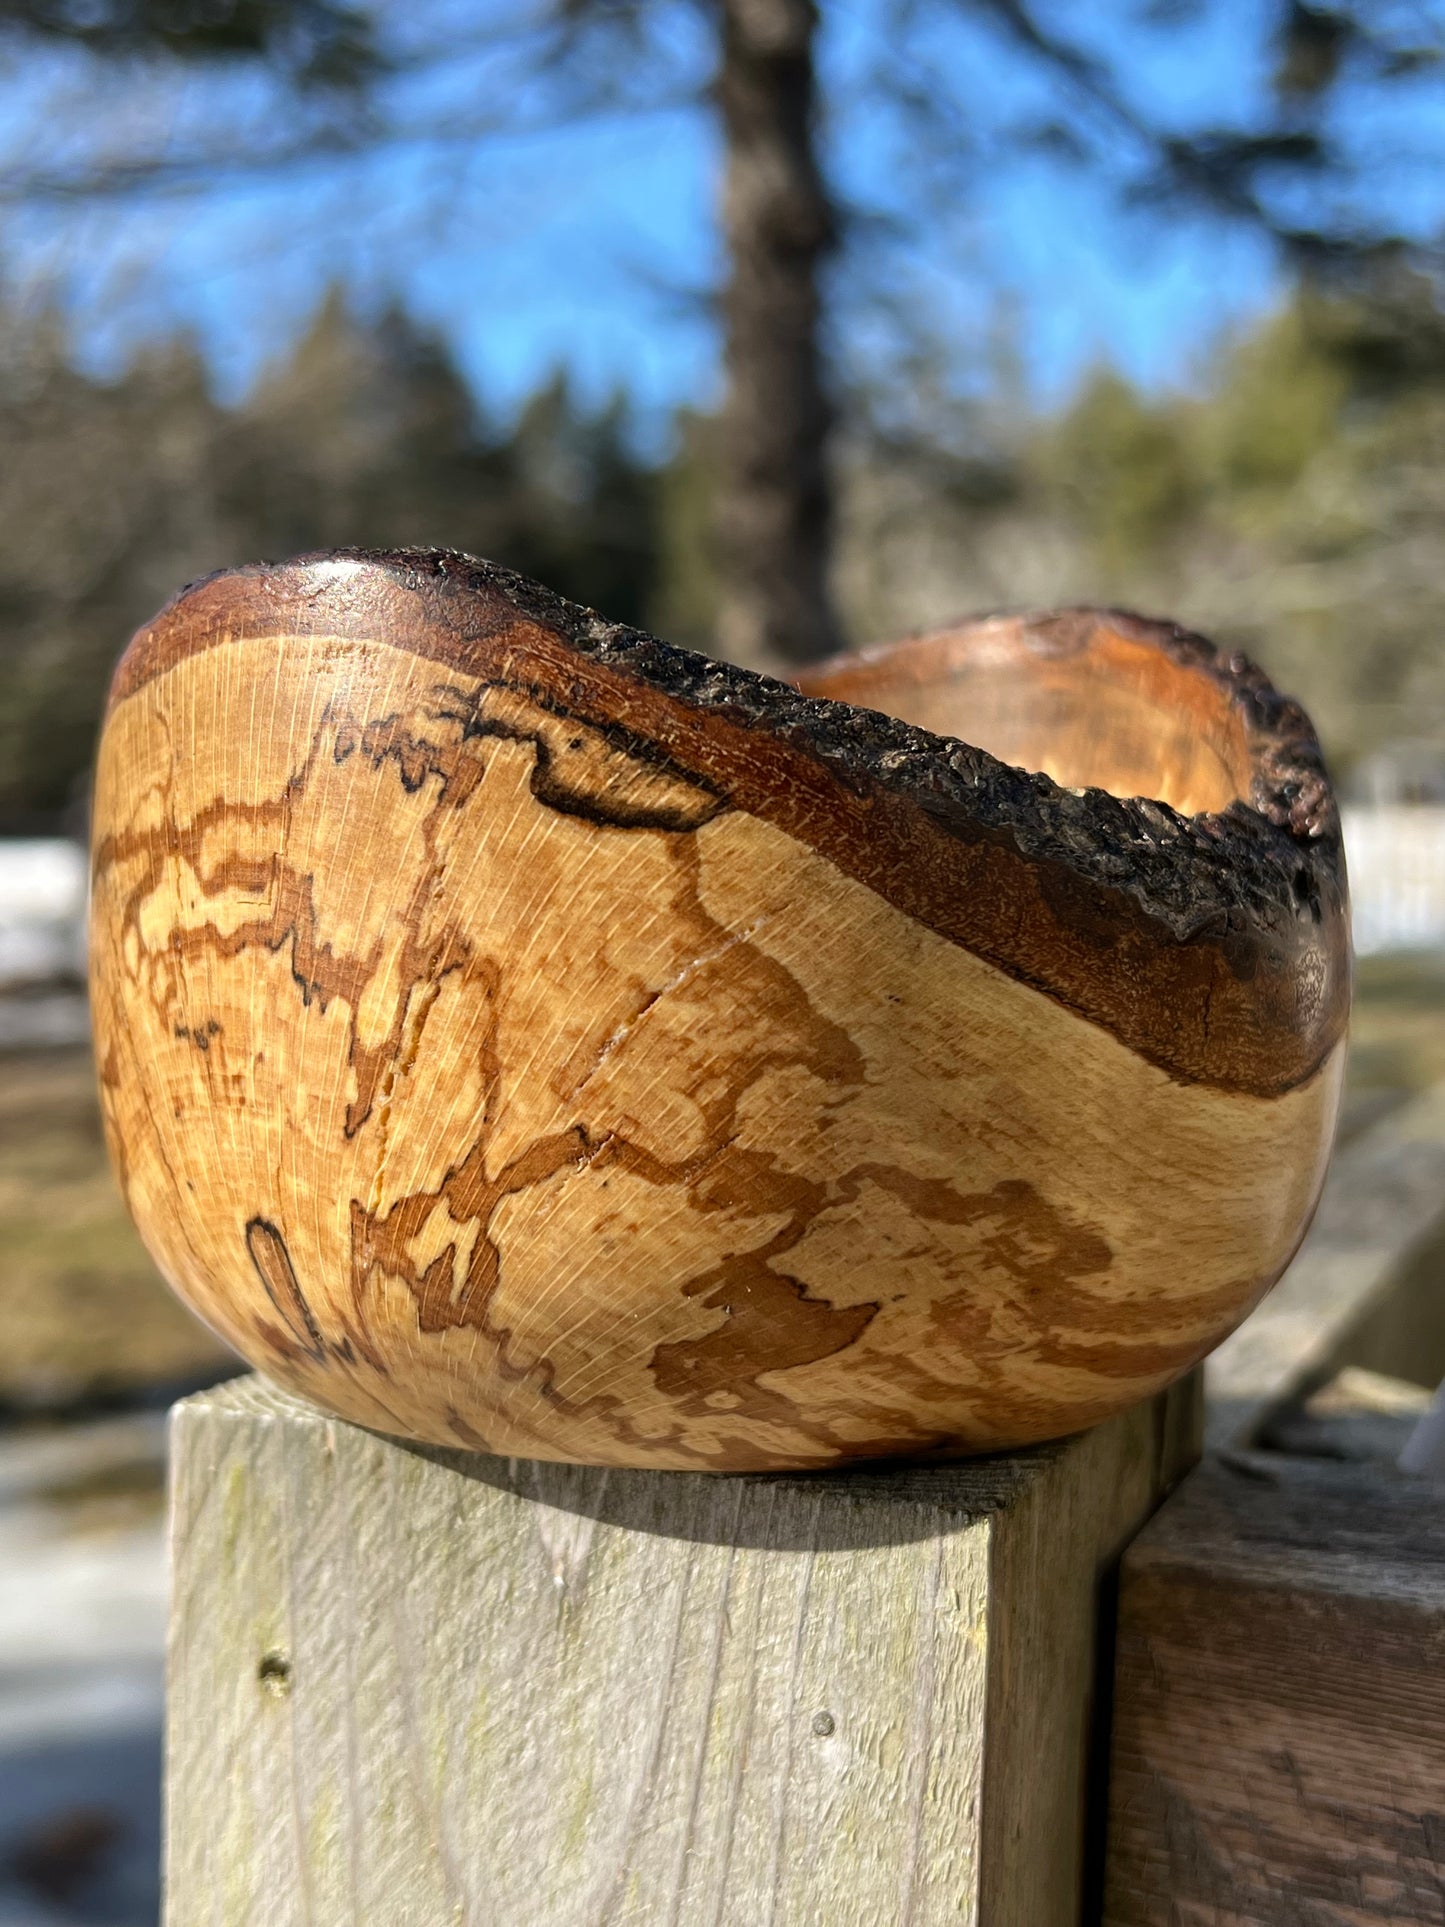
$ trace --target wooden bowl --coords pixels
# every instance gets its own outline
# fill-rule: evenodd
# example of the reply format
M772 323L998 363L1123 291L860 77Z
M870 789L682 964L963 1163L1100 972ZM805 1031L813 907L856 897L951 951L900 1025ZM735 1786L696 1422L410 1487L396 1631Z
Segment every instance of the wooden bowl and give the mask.
M352 1421L424 1441L581 1462L729 1470L820 1466L881 1455L1009 1447L1081 1428L1165 1385L1237 1324L1290 1259L1317 1197L1337 1110L1349 985L1347 909L1337 816L1308 720L1251 666L1174 627L1107 611L991 618L822 668L799 690L618 628L500 569L452 553L347 553L230 571L188 588L136 637L116 672L98 763L92 920L94 1013L107 1131L129 1204L158 1265L190 1306L268 1375Z

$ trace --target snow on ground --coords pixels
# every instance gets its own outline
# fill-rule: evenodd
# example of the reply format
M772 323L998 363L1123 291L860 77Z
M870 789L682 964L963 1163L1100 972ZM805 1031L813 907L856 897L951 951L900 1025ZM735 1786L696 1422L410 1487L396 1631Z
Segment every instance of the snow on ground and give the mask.
M0 989L83 976L86 890L86 858L80 845L66 838L0 839Z
M166 1574L163 1528L163 1420L157 1413L0 1436L0 1927L154 1927L159 1915L160 1766Z

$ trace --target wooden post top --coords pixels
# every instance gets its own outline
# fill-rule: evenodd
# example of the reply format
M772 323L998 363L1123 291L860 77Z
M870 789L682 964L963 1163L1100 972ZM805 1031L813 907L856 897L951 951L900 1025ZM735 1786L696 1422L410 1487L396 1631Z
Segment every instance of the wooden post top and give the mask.
M988 619L823 667L795 688L622 629L492 565L444 552L328 555L228 572L188 588L133 641L116 674L98 768L93 916L94 1001L108 1132L133 1211L166 1275L252 1362L339 1413L402 1435L545 1458L735 1470L1022 1443L1087 1425L1166 1384L1234 1325L1289 1260L1317 1194L1336 1109L1350 970L1339 823L1309 721L1250 665L1177 628L1105 610Z
M1098 1838L1107 1688L1098 1671L1111 1577L1120 1553L1197 1452L1197 1405L1189 1382L1064 1444L956 1465L861 1468L842 1478L693 1476L555 1465L405 1445L330 1419L262 1382L246 1377L179 1404L171 1420L173 1611L168 1645L166 1887L169 1927L498 1922L508 1927L662 1927L663 1922L785 1927L1079 1927Z

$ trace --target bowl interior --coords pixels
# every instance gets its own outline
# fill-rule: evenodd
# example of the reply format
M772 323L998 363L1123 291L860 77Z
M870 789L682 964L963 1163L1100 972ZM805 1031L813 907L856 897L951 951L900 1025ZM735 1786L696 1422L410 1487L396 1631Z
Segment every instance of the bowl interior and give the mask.
M834 697L888 712L904 721L965 742L1019 768L1044 773L1070 789L1099 788L1121 797L1151 797L1187 814L1221 811L1250 795L1251 769L1244 723L1226 688L1203 670L1174 660L1159 647L1097 625L1082 644L1066 632L1063 647L1050 629L1030 629L1017 619L997 618L896 648L884 649L801 680L806 693Z

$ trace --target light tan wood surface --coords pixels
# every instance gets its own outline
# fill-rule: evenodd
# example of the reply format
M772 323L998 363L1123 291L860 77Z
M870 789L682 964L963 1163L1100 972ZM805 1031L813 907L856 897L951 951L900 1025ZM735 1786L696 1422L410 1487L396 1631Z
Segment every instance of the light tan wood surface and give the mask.
M540 1458L711 1470L810 1467L909 1452L1010 1447L1089 1425L1168 1384L1233 1327L1288 1263L1318 1193L1338 1104L1349 953L1337 825L1307 721L1253 670L1174 629L1113 614L982 624L904 653L929 683L934 724L960 661L1037 692L1047 734L1070 687L1077 706L1056 766L1070 784L1149 781L1198 816L1058 783L843 700L864 665L819 672L815 698L612 628L499 571L452 556L337 557L222 576L189 591L139 636L119 669L99 760L93 902L93 1001L107 1130L129 1204L165 1276L240 1353L333 1412L395 1434ZM1000 710L1001 747L1045 765L1042 742ZM1180 768L1167 784L1142 747L1162 716ZM953 726L965 728L977 678L963 678Z
M1078 1927L1099 1758L1095 1703L1099 1603L1120 1550L1198 1449L1194 1382L1067 1444L970 1464L852 1471L841 1477L712 1477L559 1467L408 1447L331 1419L256 1380L242 1380L178 1406L173 1425L174 1588L168 1730L168 1927L817 1927Z

